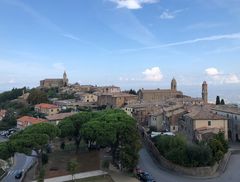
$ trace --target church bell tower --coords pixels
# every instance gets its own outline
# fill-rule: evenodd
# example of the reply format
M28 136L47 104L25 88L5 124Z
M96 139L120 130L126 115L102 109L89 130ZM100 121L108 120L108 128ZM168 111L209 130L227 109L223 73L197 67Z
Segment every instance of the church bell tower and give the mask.
M205 105L206 104L208 103L208 86L206 81L204 81L202 85L202 99Z
M64 71L63 78L63 85L64 87L68 85L68 80L67 76L66 71Z
M177 91L177 83L175 78L173 78L171 82L171 90L173 91Z

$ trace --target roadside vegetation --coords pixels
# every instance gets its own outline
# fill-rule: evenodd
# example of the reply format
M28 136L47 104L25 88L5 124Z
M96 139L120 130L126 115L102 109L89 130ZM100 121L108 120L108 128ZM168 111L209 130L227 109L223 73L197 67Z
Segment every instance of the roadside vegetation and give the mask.
M224 155L228 150L228 144L226 140L224 138L224 133L220 133L216 135L213 138L206 142L192 143L193 144L187 143L186 139L182 136L178 135L174 137L170 136L158 136L154 138L154 142L156 146L159 151L165 158L174 163L182 166L189 167L196 167L211 166L220 161L224 156Z
M85 161L82 157L80 161L78 156L88 156L85 154L92 154L89 152L103 148L107 148L112 156L112 161L119 169L127 171L132 171L137 164L139 158L138 153L140 149L140 138L137 129L135 120L127 115L123 110L104 110L104 111L94 112L81 112L63 120L57 126L47 123L43 123L32 125L23 130L18 133L11 136L8 141L0 143L0 158L6 160L14 155L15 152L31 154L34 150L38 157L38 171L45 169L45 174L49 173L46 170L46 169L58 171L59 166L66 166L65 169L61 169L61 175L63 170L69 172L73 175L82 170L81 163ZM54 160L50 159L53 157L59 162L62 160L56 157L61 156L63 152L65 155L64 161L66 162L74 160L78 163L71 163L65 164L57 163L53 165ZM57 151L50 154L52 152L49 146L54 145L54 139L61 142ZM99 158L98 161L91 162L91 160L86 162L93 164L96 163L99 169L100 165ZM71 150L65 151L65 150L71 142L73 147ZM86 149L84 153L81 152L82 146ZM88 167L95 169L96 165L92 165ZM43 179L44 172L39 178ZM50 160L51 164L47 165Z

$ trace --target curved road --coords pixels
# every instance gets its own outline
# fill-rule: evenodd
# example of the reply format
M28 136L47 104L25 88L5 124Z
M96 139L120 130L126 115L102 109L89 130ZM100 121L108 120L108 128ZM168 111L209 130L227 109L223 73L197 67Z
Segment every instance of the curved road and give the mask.
M15 153L14 158L14 164L10 169L7 174L3 179L2 182L21 182L25 172L31 167L36 160L36 158L35 157L24 155L26 154ZM23 171L23 175L22 175L21 179L15 179L15 175L17 171Z
M140 154L139 167L145 171L149 172L157 182L240 182L240 170L239 172L240 166L240 155L231 155L230 159L225 172L221 175L218 177L209 179L197 178L180 175L176 173L169 171L164 168L161 167L157 162L153 160L144 147L142 150L141 148Z

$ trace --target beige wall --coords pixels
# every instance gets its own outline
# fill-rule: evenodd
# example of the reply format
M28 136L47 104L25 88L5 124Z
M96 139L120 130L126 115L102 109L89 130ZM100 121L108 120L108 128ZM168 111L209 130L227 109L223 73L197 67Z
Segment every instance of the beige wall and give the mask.
M81 96L81 100L84 102L97 102L98 97L96 95L92 94L85 94Z
M49 109L42 108L38 109L40 108L35 108L35 112L36 111L40 113L43 113L47 115L53 115L59 113L60 109L59 108L55 108Z
M228 121L226 120L195 120L193 124L193 130L205 127L208 128L214 128L223 129L223 130L225 134L225 137L227 140L228 136ZM208 125L208 121L211 121L211 125L209 127Z

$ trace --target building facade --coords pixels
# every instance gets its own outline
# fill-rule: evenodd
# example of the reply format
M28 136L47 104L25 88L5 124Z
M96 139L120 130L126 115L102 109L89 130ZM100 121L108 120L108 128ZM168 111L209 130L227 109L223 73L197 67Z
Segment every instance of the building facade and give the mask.
M111 94L102 94L98 96L97 105L100 106L104 106L112 108L120 108L128 104L133 103L137 101L137 97L138 96L124 93L113 93Z
M39 104L35 105L35 108L34 108L36 112L48 115L53 115L59 113L59 112L61 109L56 105L44 103Z
M68 84L68 80L66 72L64 70L63 77L62 79L45 79L40 81L40 87L43 88L52 88L59 87L57 88L66 87Z
M177 91L177 83L175 79L173 79L171 83L171 89L162 89L150 90L146 90L142 89L138 91L138 100L144 102L155 102L164 101L171 98L179 98L183 97L183 93L181 91Z
M213 135L218 133L220 132L224 132L225 139L228 139L228 120L224 117L223 117L211 112L211 111L200 108L195 110L194 110L183 116L182 120L179 121L179 129L180 133L182 133L187 136L188 140L193 141L197 140L199 141L203 140L207 140L213 136Z
M228 120L228 126L229 124L228 131L229 139L232 141L239 141L240 139L240 108L236 106L228 105L218 105L213 108L212 109L213 112L218 115L226 117Z
M47 122L47 120L39 118L36 118L28 116L24 116L22 117L17 119L17 128L20 129L24 129L29 126L35 124L41 123L43 122Z

